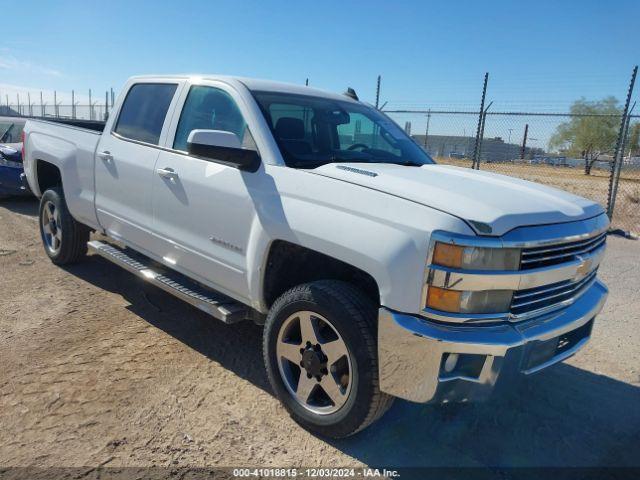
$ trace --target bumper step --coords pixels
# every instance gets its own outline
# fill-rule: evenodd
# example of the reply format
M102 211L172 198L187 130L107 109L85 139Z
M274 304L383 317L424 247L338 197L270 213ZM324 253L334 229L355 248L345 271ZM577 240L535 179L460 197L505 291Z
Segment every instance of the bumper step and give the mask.
M177 272L151 267L152 261L146 257L129 250L125 251L105 242L94 240L87 243L89 250L97 254L141 278L147 282L156 286L219 320L229 324L238 322L246 319L249 312L245 305L219 293L206 289Z

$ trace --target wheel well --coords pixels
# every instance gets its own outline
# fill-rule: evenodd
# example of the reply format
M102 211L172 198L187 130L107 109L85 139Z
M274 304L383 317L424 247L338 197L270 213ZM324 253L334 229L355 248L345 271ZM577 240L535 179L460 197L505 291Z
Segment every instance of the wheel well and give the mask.
M49 188L62 184L61 174L58 167L48 162L42 160L38 160L36 166L37 181L40 192L42 194Z
M278 240L273 243L270 249L265 272L263 288L264 300L269 308L282 293L297 285L319 280L340 280L350 283L358 288L373 301L376 306L380 305L379 289L375 279L369 274L358 268L319 252L284 241Z

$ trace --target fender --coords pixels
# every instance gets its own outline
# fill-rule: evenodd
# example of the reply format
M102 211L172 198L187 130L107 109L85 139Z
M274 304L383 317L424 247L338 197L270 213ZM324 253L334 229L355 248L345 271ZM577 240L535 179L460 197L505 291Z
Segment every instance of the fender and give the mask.
M273 185L256 193L257 214L252 226L247 253L247 265L249 292L254 308L265 312L263 284L269 250L274 240L282 240L323 254L357 268L371 275L378 285L381 304L393 309L406 312L419 311L430 234L435 228L473 235L471 229L458 218L422 205L353 184L311 174L305 171L266 165L266 173L272 175ZM416 258L424 258L425 262L416 262Z

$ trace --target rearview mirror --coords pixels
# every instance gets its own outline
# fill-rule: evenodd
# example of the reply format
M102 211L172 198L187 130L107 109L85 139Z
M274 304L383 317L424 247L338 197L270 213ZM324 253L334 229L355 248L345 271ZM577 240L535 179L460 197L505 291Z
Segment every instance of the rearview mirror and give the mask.
M197 129L190 132L187 142L187 149L189 154L237 168L241 170L254 171L258 169L260 162L260 158L258 152L243 148L241 143L237 136L231 132L219 130L213 130Z
M337 126L339 125L350 124L350 117L349 113L341 109L335 109L326 112L327 120L330 123Z

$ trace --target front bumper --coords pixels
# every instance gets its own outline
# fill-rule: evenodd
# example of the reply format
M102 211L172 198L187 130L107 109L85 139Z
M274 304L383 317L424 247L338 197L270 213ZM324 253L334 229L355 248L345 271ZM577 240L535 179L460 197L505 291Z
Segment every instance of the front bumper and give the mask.
M567 308L523 322L494 325L456 325L439 323L420 317L394 312L383 307L379 309L378 326L378 344L380 387L383 392L415 402L460 402L481 400L489 396L498 383L508 383L508 379L514 375L531 374L569 357L579 350L589 339L594 318L602 310L608 291L604 285L598 280Z

